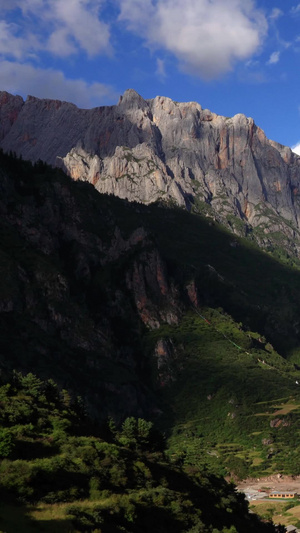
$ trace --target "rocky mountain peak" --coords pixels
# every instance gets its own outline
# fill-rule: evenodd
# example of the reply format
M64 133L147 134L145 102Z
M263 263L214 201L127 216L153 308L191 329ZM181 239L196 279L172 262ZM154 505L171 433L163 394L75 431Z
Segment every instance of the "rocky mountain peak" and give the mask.
M177 204L202 213L224 223L237 233L243 233L255 230L255 238L264 245L268 245L270 233L280 231L285 237L293 253L300 249L299 219L300 215L300 159L287 148L267 139L263 131L249 118L242 114L238 114L231 118L220 116L202 107L196 102L179 103L161 95L147 101L133 89L127 89L117 105L84 110L66 102L29 97L24 104L22 98L0 92L0 146L6 151L11 150L33 161L41 159L52 165L59 165L75 179L88 180L100 191L147 204L158 200Z
M118 107L121 109L143 109L148 108L148 105L146 101L133 89L127 89L124 93L120 98L118 103Z

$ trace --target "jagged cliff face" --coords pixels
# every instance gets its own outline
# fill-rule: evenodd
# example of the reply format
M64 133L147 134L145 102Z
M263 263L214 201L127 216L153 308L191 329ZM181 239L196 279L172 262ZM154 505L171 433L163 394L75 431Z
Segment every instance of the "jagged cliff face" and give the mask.
M222 117L203 109L196 102L178 103L162 96L146 101L133 90L127 90L116 106L82 110L69 103L28 97L25 103L17 96L0 93L0 114L1 118L0 145L6 151L11 150L33 161L40 159L65 169L73 179L88 180L100 191L147 204L159 200L175 203L203 213L229 225L237 233L249 232L255 227L255 238L262 244L267 244L271 234L276 236L280 231L287 239L286 246L296 253L300 250L299 218L300 212L300 158L289 149L267 139L264 133L251 119L239 114L231 118Z
M14 368L54 378L59 384L84 397L94 415L101 419L110 414L119 419L131 414L152 416L157 403L152 396L150 379L144 379L149 373L149 361L144 357L141 340L146 330L158 328L163 322L176 325L183 308L173 283L169 278L167 267L152 236L141 225L133 223L132 228L124 230L116 221L114 207L110 202L116 198L102 197L85 184L78 184L58 172L41 165L34 169L26 162L2 157L0 164L0 372Z

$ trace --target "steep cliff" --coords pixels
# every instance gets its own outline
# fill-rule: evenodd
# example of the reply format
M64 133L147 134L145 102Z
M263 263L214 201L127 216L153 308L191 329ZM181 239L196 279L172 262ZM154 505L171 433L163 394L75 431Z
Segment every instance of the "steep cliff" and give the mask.
M298 255L300 248L299 217L300 213L300 158L288 148L267 139L264 133L251 119L239 114L232 118L222 117L202 108L197 102L179 103L161 96L146 101L132 89L126 91L116 106L82 110L69 103L28 97L26 102L5 93L0 93L1 133L1 147L6 151L10 150L32 161L42 160L52 165L61 166L72 178L91 182L98 191L148 204L160 200L179 205L204 214L224 223L237 234L249 234L263 246L271 248L275 245L281 245L291 253Z
M141 339L147 328L157 328L164 321L170 324L176 323L181 314L182 305L169 278L166 265L151 235L138 223L127 229L120 227L115 217L115 208L107 197L102 197L88 184L74 183L59 170L52 171L41 162L33 167L29 163L0 155L0 241L0 368L2 372L14 368L25 371L33 371L45 377L51 376L74 393L84 395L92 412L98 417L101 404L101 417L113 414L118 418L131 414L150 416L156 406L149 374L150 362L144 357Z

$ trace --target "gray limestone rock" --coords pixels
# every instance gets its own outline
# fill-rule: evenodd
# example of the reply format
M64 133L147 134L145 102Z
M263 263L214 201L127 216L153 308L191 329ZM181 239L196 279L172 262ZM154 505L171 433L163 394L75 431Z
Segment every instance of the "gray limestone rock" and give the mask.
M271 234L281 232L296 252L300 247L299 221L300 209L300 158L288 148L267 139L264 133L251 119L239 114L231 118L221 117L203 108L196 102L178 103L163 96L146 101L131 88L121 96L118 105L84 110L66 102L39 99L29 96L25 102L19 97L0 92L0 146L6 151L10 150L32 161L43 160L52 165L61 166L72 178L90 181L99 192L108 193L133 201L150 203L158 200L176 204L202 213L230 226L235 233L244 233L255 229L256 239L265 246Z

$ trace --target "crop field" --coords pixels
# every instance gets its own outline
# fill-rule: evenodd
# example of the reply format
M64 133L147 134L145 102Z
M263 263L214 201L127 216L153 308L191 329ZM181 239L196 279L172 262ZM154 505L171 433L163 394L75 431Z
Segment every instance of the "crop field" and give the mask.
M255 501L255 503L251 502L250 509L257 514L263 518L268 519L272 519L275 524L281 524L286 526L291 525L300 526L300 505L298 500L292 501L293 502L273 501L268 502L264 501Z

